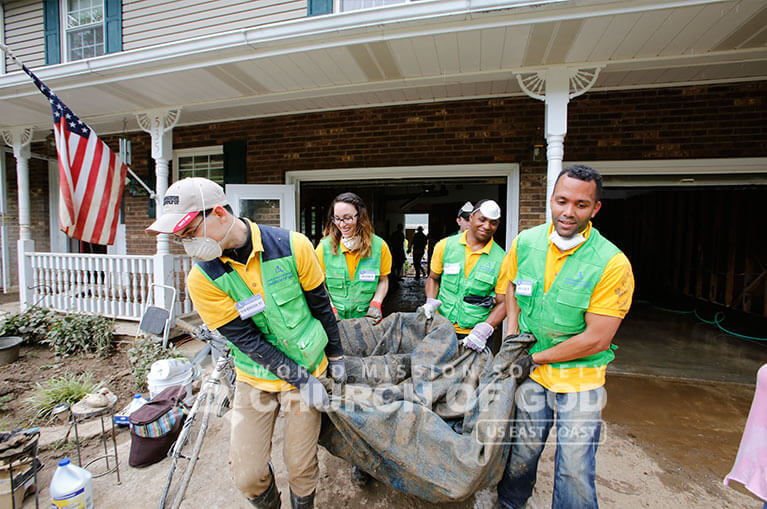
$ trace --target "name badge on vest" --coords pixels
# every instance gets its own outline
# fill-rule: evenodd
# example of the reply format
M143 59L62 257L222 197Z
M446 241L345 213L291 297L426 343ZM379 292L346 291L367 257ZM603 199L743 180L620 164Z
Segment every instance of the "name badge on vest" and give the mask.
M374 270L360 270L359 275L359 280L365 282L371 282L376 280L376 271Z
M264 311L266 307L263 298L259 293L249 298L239 302L236 302L235 305L241 318L244 320L253 316L256 314Z
M520 280L515 283L516 288L515 295L528 296L532 296L533 285L533 281L524 280Z
M460 263L455 262L457 263L445 263L444 266L444 273L448 275L452 275L459 274L460 272Z

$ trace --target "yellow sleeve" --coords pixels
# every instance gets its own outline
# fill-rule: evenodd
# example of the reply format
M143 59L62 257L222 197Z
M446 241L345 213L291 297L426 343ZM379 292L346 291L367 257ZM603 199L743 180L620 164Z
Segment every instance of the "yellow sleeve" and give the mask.
M385 276L389 275L391 272L392 261L392 257L390 249L386 241L382 241L382 244L380 258L380 275Z
M194 307L206 325L211 329L215 329L231 321L239 316L233 300L209 281L195 264L190 271L187 277L187 288Z
M587 312L602 315L624 318L630 307L634 289L634 279L630 263L626 256L621 252L612 257L605 268L599 282L594 289Z
M518 237L513 240L513 241L511 246L503 262L506 270L505 276L508 284L509 283L513 282L516 276L517 270L517 243Z
M321 242L320 242L315 249L315 252L319 261L322 272L325 273L324 257L323 246Z
M508 271L508 265L509 259L508 255L505 255L498 273L497 281L495 289L495 293L505 295L507 288L509 280L507 275Z
M447 238L443 238L436 244L433 252L431 261L430 270L437 274L441 274L443 271L443 256L447 240Z
M309 239L303 234L296 232L290 232L294 257L296 261L300 284L304 290L313 290L323 283L324 279L324 272L319 262L318 257Z

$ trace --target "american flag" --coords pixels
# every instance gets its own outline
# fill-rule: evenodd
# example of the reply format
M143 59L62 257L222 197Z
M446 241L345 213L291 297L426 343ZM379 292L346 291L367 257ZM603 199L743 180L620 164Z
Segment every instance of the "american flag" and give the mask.
M23 69L33 79L35 84L48 99L52 107L54 129L59 165L60 196L59 203L59 219L61 228L69 237L96 244L109 245L114 244L127 167L113 151L80 119L32 72L24 64Z

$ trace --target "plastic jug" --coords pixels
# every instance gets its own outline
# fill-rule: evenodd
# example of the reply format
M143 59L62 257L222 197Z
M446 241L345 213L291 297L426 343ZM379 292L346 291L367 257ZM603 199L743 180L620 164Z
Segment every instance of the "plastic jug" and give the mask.
M51 508L68 509L93 509L92 478L92 474L85 469L72 465L69 458L65 458L59 461L59 462L50 484Z
M140 394L135 394L133 398L129 404L114 416L114 420L115 424L120 425L129 425L129 418L130 414L142 407L142 406L148 402L148 400L144 398L142 394L138 393Z

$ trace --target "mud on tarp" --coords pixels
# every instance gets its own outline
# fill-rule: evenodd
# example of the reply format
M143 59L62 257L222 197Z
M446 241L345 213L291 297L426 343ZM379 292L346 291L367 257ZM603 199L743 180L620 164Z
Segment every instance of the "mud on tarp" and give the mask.
M460 501L482 488L496 485L502 475L508 454L507 421L511 418L516 383L508 373L509 365L535 341L531 336L524 335L504 343L494 359L488 350L478 353L459 347L453 325L440 315L427 322L422 313L394 313L374 327L370 319L352 319L338 322L345 351L348 380L346 385L333 387L332 408L324 415L320 442L329 452L348 461L394 488L432 502Z

